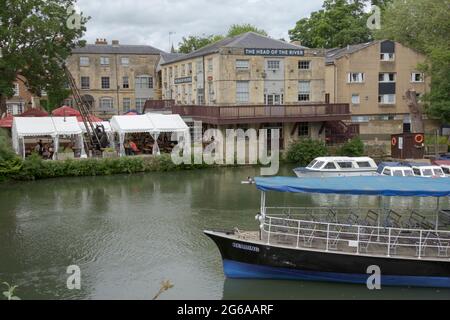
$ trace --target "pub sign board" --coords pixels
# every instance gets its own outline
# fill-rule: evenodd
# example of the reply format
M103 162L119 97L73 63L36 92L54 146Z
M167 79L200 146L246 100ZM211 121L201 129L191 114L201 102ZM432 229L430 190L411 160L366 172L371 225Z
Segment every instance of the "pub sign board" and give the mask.
M272 56L304 56L305 51L302 49L262 49L250 48L246 48L244 49L244 53L245 55Z
M174 79L174 84L191 83L192 83L192 78L190 75L189 77L185 77L177 78Z

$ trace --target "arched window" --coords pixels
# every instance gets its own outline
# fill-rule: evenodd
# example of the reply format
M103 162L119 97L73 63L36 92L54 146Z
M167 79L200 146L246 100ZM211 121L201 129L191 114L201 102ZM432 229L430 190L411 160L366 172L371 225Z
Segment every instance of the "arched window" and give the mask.
M135 79L135 85L137 89L152 89L153 87L153 79L151 76L145 75L140 75L142 76L137 76Z
M113 109L114 108L113 103L113 99L109 97L104 97L100 98L100 104L99 106L100 110L107 111L109 111Z

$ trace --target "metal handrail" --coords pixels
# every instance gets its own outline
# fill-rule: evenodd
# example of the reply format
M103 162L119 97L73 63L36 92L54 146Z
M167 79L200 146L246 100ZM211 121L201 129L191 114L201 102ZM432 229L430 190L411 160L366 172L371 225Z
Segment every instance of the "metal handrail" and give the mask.
M424 257L431 258L449 259L447 252L450 246L450 231L427 229L401 228L393 227L385 227L365 225L355 225L317 221L283 218L272 216L265 216L261 231L262 236L266 236L267 245L274 244L280 241L277 237L292 237L292 246L298 248L302 247L301 242L302 238L305 244L307 243L312 245L315 240L317 249L321 249L325 251L341 251L351 253L355 253L353 248L356 248L356 254L360 254L362 248L367 254L380 255L389 257L397 252L397 248L409 249L410 252L403 252L400 256L410 257L420 259ZM376 245L381 248L369 252L369 244ZM436 251L436 254L425 254L427 249ZM343 248L338 248L337 243L343 244ZM356 247L349 245L353 241ZM330 244L336 244L334 247Z

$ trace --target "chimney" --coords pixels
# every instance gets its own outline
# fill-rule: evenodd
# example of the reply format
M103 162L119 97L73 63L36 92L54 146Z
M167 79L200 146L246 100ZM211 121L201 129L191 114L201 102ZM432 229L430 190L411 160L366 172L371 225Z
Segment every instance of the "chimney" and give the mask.
M107 45L108 43L106 39L104 38L97 38L95 44L96 45Z
M119 46L119 40L112 40L112 46L117 47Z
M295 40L297 41L291 41L290 43L294 45L301 46L301 41Z

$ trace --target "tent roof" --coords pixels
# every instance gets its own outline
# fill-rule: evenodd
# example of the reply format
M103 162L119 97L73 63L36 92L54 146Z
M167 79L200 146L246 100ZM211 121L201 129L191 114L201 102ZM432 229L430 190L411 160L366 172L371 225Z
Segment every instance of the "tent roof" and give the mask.
M46 117L50 115L45 111L40 109L35 108L31 108L19 115L21 117Z
M1 119L0 120L0 127L7 128L11 128L12 126L13 121L14 117L13 115L9 115Z
M97 122L94 124L94 128L97 124L103 125L105 129L105 132L112 132L112 130L110 122L106 121L100 121L102 122ZM84 133L88 132L87 131L85 126L83 122L78 122L79 126L83 132Z
M150 132L155 131L153 124L150 119L150 118L145 115L125 115L117 116L117 115L112 117L111 121L111 126L113 130L122 133L129 133Z
M71 107L67 106L63 106L61 107L56 109L52 111L52 115L58 117L62 117L67 116L65 117L76 116L80 116L80 112L77 110Z
M258 178L255 179L257 188L263 191L273 191L297 193L345 194L350 195L400 196L437 197L450 196L450 179L444 178L403 177L379 176L358 176L356 177L309 178L284 177Z
M171 114L167 115L161 114L149 113L145 115L147 115L150 119L156 129L160 132L180 132L189 130L189 128L183 120L178 114Z
M78 124L76 117L57 118L51 117L14 117L13 124L13 129L17 134L17 135L22 137L31 136L49 136L64 135L81 134L82 132Z

